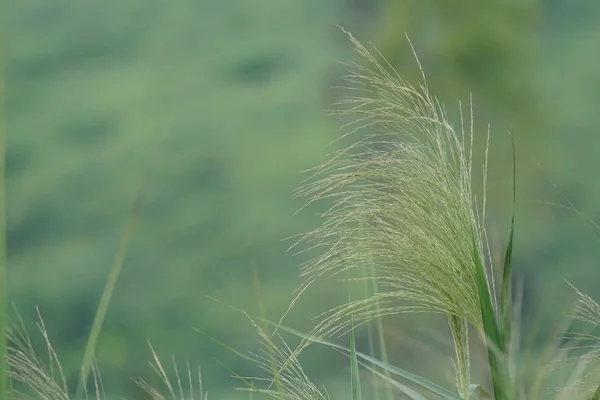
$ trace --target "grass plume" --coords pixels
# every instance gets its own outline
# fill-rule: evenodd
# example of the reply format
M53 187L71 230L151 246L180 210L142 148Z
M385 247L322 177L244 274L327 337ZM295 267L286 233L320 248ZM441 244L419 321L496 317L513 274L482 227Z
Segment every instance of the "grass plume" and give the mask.
M407 312L439 313L447 316L452 331L457 354L456 364L457 384L463 397L467 397L469 374L466 323L474 326L498 349L502 344L496 318L496 305L493 279L486 269L488 246L485 231L485 192L479 195L479 203L473 188L473 112L467 126L462 118L459 131L452 125L444 108L429 92L424 80L416 87L401 79L378 53L373 54L348 33L354 47L365 63L348 63L352 71L345 78L352 95L338 104L343 108L338 114L355 116L344 137L367 131L350 146L333 154L329 161L315 169L298 194L313 202L326 199L334 204L322 215L323 224L299 240L310 249L322 249L321 254L302 266L302 275L307 279L299 294L323 274L338 274L349 269L373 267L377 272L372 275L381 290L364 299L356 300L333 310L312 332L310 336L323 337L347 331L351 323L349 315L359 324L386 315ZM500 365L499 357L493 364ZM487 160L483 172L487 172Z
M8 336L10 345L8 349L8 363L10 370L11 388L9 394L6 398L11 400L30 399L32 395L41 400L68 400L73 399L70 394L63 368L59 358L52 344L44 322L38 310L38 321L36 325L38 331L41 335L45 348L45 356L35 347L22 319L15 310L17 324L11 325ZM91 365L92 386L84 384L81 396L74 397L88 400L106 400L106 395L104 385L98 368L94 359Z
M150 365L159 378L163 385L164 390L157 388L141 378L135 382L154 400L207 400L209 394L203 390L202 379L200 367L195 372L187 362L185 370L181 373L174 357L171 358L174 378L167 373L165 367L158 356L152 345L148 342L152 356L152 361Z

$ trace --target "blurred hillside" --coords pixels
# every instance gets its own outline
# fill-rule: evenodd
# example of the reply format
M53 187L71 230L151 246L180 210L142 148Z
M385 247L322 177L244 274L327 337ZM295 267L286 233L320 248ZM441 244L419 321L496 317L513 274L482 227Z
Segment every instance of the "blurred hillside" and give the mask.
M37 304L71 378L75 378L91 321L126 219L145 173L150 172L137 228L109 313L97 358L108 386L123 396L138 393L130 378L149 375L147 337L161 354L201 363L209 392L228 392L235 382L212 360L215 356L243 374L252 372L240 360L208 342L191 328L199 328L242 351L254 348L256 338L250 325L236 313L205 298L210 296L258 314L260 297L270 318L278 318L292 299L302 258L284 252L292 242L281 240L314 228L318 222L313 209L294 215L303 202L291 196L304 177L300 172L318 164L330 149L325 146L340 134L340 121L323 112L339 95L329 88L345 70L338 62L352 56L351 48L336 24L349 28L363 42L373 41L404 77L419 78L403 32L409 32L432 88L456 114L458 99L467 104L472 91L480 141L490 120L493 124L490 189L492 235L499 245L504 242L510 209L510 142L505 132L512 123L519 147L517 267L529 284L530 307L543 307L551 315L567 301L543 293L570 293L561 277L593 295L600 278L596 273L598 243L573 212L541 202L565 202L545 177L549 177L591 220L600 221L598 167L600 144L595 124L600 103L599 3L589 0L492 1L489 8L474 0L460 0L451 8L444 1L230 0L165 2L160 0L87 2L26 0L13 3L8 20L7 85L9 266L11 295L24 319L33 323ZM290 323L308 326L311 317L345 299L345 294L318 287L292 314ZM309 362L309 368L321 368L323 381L337 379L345 360L333 357L327 362Z

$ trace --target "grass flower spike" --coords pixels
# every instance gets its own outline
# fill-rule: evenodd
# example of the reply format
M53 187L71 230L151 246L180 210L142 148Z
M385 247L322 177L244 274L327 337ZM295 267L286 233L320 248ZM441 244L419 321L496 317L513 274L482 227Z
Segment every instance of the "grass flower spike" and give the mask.
M469 376L467 336L467 322L489 337L489 329L497 336L491 343L500 344L496 320L493 276L486 272L487 241L483 225L485 217L485 192L480 196L481 204L477 203L472 181L473 123L471 117L469 129L456 130L451 124L445 110L437 100L430 95L424 80L418 87L411 86L372 54L348 33L356 49L367 64L349 63L352 71L345 79L354 95L339 103L344 108L339 114L356 116L344 137L367 131L350 146L334 154L329 161L314 170L312 175L298 193L313 202L326 199L334 204L323 215L323 224L300 240L311 249L325 249L320 255L303 265L302 270L306 283L301 292L322 275L346 273L353 269L371 268L380 291L366 298L353 301L330 312L323 322L317 326L311 335L322 337L345 331L350 327L351 321L361 323L383 315L414 311L441 313L448 317L457 352L458 389L462 396L467 397Z

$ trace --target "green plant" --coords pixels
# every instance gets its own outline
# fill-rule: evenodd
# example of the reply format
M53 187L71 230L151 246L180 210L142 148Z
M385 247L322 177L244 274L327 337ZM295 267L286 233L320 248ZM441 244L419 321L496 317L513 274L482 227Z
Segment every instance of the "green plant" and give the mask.
M68 400L74 398L82 398L86 400L106 400L107 396L100 372L95 360L91 362L89 371L91 375L91 383L86 379L81 385L81 393L72 397L58 356L53 347L44 323L38 311L37 328L44 341L46 357L42 357L40 352L33 344L30 336L21 318L16 312L17 324L12 324L8 334L11 345L8 354L8 363L10 367L10 377L13 384L8 399L29 399L31 395L43 400ZM148 343L152 357L150 365L162 384L162 388L157 388L141 378L135 381L153 400L207 400L207 394L203 389L200 367L193 369L188 363L181 373L176 361L173 357L172 364L171 377L167 372L167 367L161 361L151 344Z
M374 265L376 283L385 290L369 297L348 303L333 312L312 331L311 336L325 337L347 329L349 314L361 323L386 314L420 311L445 314L451 329L456 353L457 390L461 398L468 398L470 388L470 370L468 348L468 325L472 325L486 338L494 391L498 399L510 398L511 388L505 349L508 340L510 299L510 243L508 249L500 301L496 300L493 273L485 268L489 251L485 229L485 192L478 203L472 188L472 172L473 132L463 128L458 133L449 121L444 109L430 94L424 82L418 87L413 87L390 71L360 43L350 36L358 53L367 61L368 65L351 64L353 71L346 79L363 92L342 102L348 109L341 112L359 115L352 125L351 134L369 127L369 135L332 157L332 161L318 168L312 180L299 192L313 202L327 197L335 204L324 216L324 224L303 239L314 247L327 247L326 253L303 266L303 272L312 281L324 274ZM484 164L484 180L488 168Z
M598 399L600 394L599 386L582 383L594 379L590 369L598 351L595 346L572 358L568 347L548 346L548 353L534 359L533 373L529 377L515 339L518 320L513 314L511 267L515 226L514 210L502 266L493 265L485 227L488 132L482 173L483 191L478 196L474 190L474 149L473 114L465 123L462 107L460 130L452 125L443 106L429 93L424 77L416 88L400 78L379 53L374 54L347 33L364 63L349 62L352 71L346 78L351 96L341 102L340 116L353 115L343 139L360 131L368 131L348 147L333 154L329 161L315 169L297 195L308 197L308 204L325 199L333 205L323 214L323 225L304 236L296 245L304 245L310 250L320 250L319 255L302 266L302 274L306 280L289 307L294 305L312 284L328 274L349 276L353 273L375 289L366 292L366 296L333 309L308 334L274 323L274 332L283 331L301 338L301 344L288 354L288 360L278 361L280 373L294 367L301 371L297 360L303 350L313 344L325 345L346 355L351 365L350 392L354 400L362 397L358 369L359 365L406 397L413 399L443 398L457 400L494 398L498 400L531 399L547 395L559 399ZM448 320L454 345L455 389L450 389L356 350L354 332L358 326L385 316L408 312L441 314ZM469 329L478 333L487 351L487 366L490 372L491 388L472 382ZM259 389L251 380L244 378L249 390L272 399L296 398L285 395L288 382L279 380L281 391ZM579 294L579 311L584 310L589 322L600 321L600 307L586 296ZM571 377L560 389L541 389L559 372ZM337 345L330 337L350 333L350 346ZM279 374L272 374L268 388L277 380ZM501 266L500 282L496 285L495 274ZM513 183L517 179L513 162ZM570 339L591 339L584 335ZM568 364L573 370L561 370Z

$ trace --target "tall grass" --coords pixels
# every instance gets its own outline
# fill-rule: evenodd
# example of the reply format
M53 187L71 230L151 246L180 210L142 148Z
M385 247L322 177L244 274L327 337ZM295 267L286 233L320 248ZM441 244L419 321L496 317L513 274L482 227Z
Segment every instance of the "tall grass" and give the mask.
M353 301L336 309L310 333L313 337L329 336L347 330L351 314L360 324L386 315L408 312L442 313L447 318L455 345L457 388L462 398L468 397L470 375L467 327L472 324L487 340L495 392L498 399L508 398L507 366L504 360L504 342L497 318L506 304L497 305L493 274L486 269L489 259L489 248L485 231L485 191L477 199L472 183L474 138L472 115L457 131L451 124L444 108L429 92L424 80L416 87L401 79L385 62L379 53L374 55L355 39L348 35L365 64L349 63L352 72L345 78L354 94L340 103L343 115L351 113L357 117L348 125L348 137L364 130L369 131L347 148L334 154L330 161L315 169L312 177L299 193L311 202L327 199L334 204L323 216L324 223L301 240L311 249L324 248L324 253L304 265L302 269L308 285L327 273L336 274L349 269L374 268L377 285L385 290L364 299ZM507 296L510 280L504 279L502 297ZM483 165L484 179L487 172L487 163Z
M351 95L340 103L336 114L354 116L342 138L359 135L350 146L333 153L327 162L315 168L298 193L310 203L325 200L332 206L323 213L321 226L302 237L292 248L303 246L301 252L316 250L319 255L300 266L305 281L290 304L292 308L310 286L326 275L349 276L352 270L358 270L362 280L372 283L375 290L367 291L366 296L330 310L310 332L306 333L277 324L275 330L289 333L302 339L300 345L289 354L291 364L296 362L301 352L309 345L325 345L348 356L351 368L350 391L353 399L361 398L358 364L407 398L423 400L436 398L453 399L493 398L499 400L550 398L561 399L598 399L600 390L589 370L597 360L600 353L594 345L575 357L568 357L570 349L550 346L546 355L535 358L531 380L523 379L522 358L513 332L518 329L512 298L511 279L515 216L507 224L507 242L503 258L497 265L493 262L485 228L487 163L490 132L484 138L486 146L483 166L473 166L474 126L472 106L465 119L462 105L460 125L457 129L450 121L444 107L428 91L424 75L416 87L403 80L376 50L372 52L347 33L362 61L347 63L351 71L345 78ZM354 341L357 326L408 311L443 315L449 325L454 346L455 388L449 389L357 350ZM486 368L490 371L491 388L472 381L471 329L475 329L487 352ZM572 367L569 380L561 388L542 389L566 363ZM592 300L579 294L589 321L600 321L600 313ZM474 168L481 168L483 191L475 193ZM350 333L350 346L343 346L333 341L334 337ZM374 353L373 334L370 330L370 349ZM516 178L513 141L513 183ZM282 370L290 366L286 362L281 365ZM516 194L513 185L513 209ZM249 389L260 393L253 384ZM495 283L496 272L501 282Z

